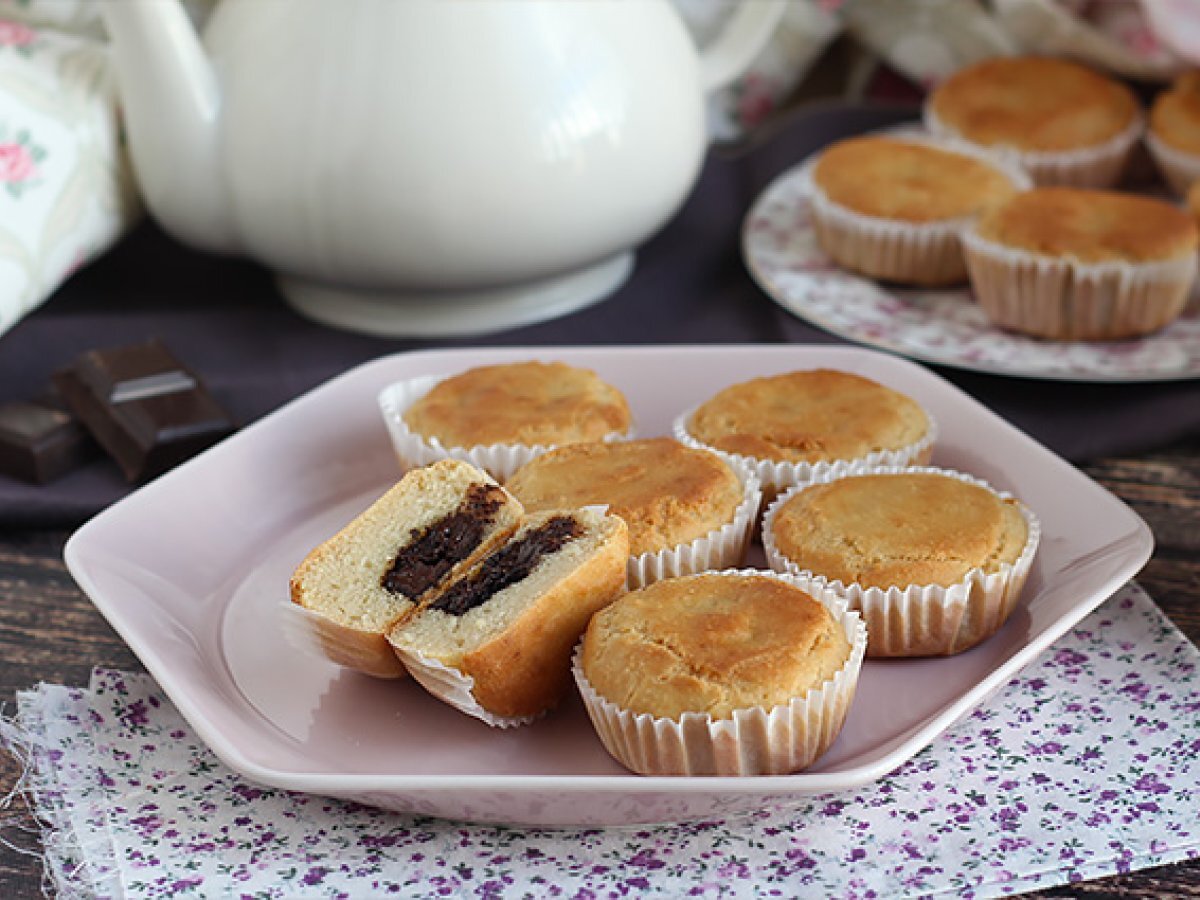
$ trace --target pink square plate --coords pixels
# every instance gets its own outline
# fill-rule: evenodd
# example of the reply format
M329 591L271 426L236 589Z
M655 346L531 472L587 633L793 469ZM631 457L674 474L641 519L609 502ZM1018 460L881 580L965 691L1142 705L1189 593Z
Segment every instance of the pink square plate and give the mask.
M221 761L254 781L282 788L341 797L391 809L468 820L531 825L615 825L719 817L864 785L900 766L999 687L1139 570L1152 552L1152 534L1136 514L1102 487L943 379L917 364L876 351L849 347L757 345L745 346L558 347L419 351L391 356L360 366L295 400L96 516L70 539L64 556L75 579ZM656 778L631 775L605 754L577 699L531 727L496 731L432 699L416 683L379 681L340 668L287 642L280 621L290 573L310 549L354 517L401 475L376 400L393 381L426 374L450 374L476 365L533 358L564 361L591 368L627 393L642 436L669 434L673 416L732 382L796 369L828 367L860 373L918 399L937 419L941 433L932 463L966 471L1020 497L1034 509L1044 528L1039 554L1017 610L999 633L969 652L941 660L867 661L845 728L829 751L808 770L791 776L747 778Z

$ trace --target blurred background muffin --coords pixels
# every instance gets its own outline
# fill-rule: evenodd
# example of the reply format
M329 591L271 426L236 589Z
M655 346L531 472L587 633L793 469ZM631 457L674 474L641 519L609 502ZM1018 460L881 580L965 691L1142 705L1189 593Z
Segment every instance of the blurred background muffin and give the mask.
M957 71L929 94L924 104L925 124L935 134L957 137L1017 161L1039 185L1070 185L1084 187L1109 187L1117 183L1143 129L1143 117L1135 94L1120 82L1080 64L1060 59L1037 57L993 58Z
M988 318L996 325L1032 335L1059 340L1112 340L1155 332L1178 317L1186 305L1197 271L1197 224L1187 212L1166 201L1125 193L1059 188L1041 188L1019 195L987 212L963 238L976 299Z
M964 281L967 274L959 238L962 229L986 208L1031 185L1022 171L949 141L933 141L919 137L872 135L838 141L821 152L811 173L811 199L814 224L819 244L837 264L870 277L912 285L936 286Z
M1168 186L1178 195L1185 195L1191 185L1200 178L1200 71L1189 71L1177 78L1170 87L1155 98L1150 113L1146 145Z

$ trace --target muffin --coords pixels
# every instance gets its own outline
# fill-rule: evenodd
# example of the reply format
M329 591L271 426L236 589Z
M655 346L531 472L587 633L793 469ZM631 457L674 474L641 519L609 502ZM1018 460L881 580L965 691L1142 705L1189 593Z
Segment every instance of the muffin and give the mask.
M949 142L936 143L916 136L863 136L836 142L821 153L810 172L809 191L814 226L819 246L840 266L873 278L914 285L936 286L965 281L966 271L958 236L963 227L985 208L1030 185L1022 173Z
M1194 221L1200 225L1200 179L1188 188L1185 199L1185 204L1187 209Z
M994 325L1041 337L1065 340L1111 340L1153 333L1178 317L1186 304L1197 269L1197 225L1187 213L1164 201L1121 193L1060 188L1040 188L1017 196L986 213L963 238L976 300Z
M763 542L771 568L799 575L834 590L863 615L869 636L867 656L878 657L951 655L974 646L995 632L1010 615L1030 570L1041 530L1032 512L1012 496L995 491L982 481L949 470L916 467L872 470L798 485L778 498L764 516Z
M552 450L531 460L504 482L508 490L530 511L602 505L628 523L630 540L629 585L637 588L660 578L741 564L749 531L757 514L760 495L756 479L737 465L706 449L690 448L668 437L619 442L578 444Z
M412 612L425 597L511 536L524 512L518 502L483 471L458 460L445 460L411 471L356 518L309 553L292 575L286 622L298 638L313 637L320 652L338 664L378 677L402 677L406 672L385 638L389 629Z
M674 421L675 437L690 446L705 447L724 453L756 474L767 500L786 487L819 474L872 465L900 465L928 462L936 436L936 426L931 416L912 398L860 375L836 370L814 369L761 377L731 385Z
M575 657L574 674L590 717L605 748L626 767L642 775L783 775L807 767L828 748L841 728L856 687L867 635L859 617L826 593L809 594L795 578L744 569L667 579L625 595L593 617Z
M628 544L625 522L596 510L558 510L526 516L507 541L423 602L417 611L392 626L386 637L413 676L437 698L493 726L504 727L526 723L556 705L571 687L571 654L592 615L623 592Z
M958 138L1018 162L1036 184L1099 188L1115 186L1143 130L1143 118L1135 95L1120 82L1071 61L1040 57L993 58L958 71L929 94L924 109L925 124L933 134Z
M1200 179L1200 71L1190 71L1179 76L1168 90L1158 95L1151 107L1146 145L1169 187L1178 195L1183 196L1192 184Z
M447 457L467 460L502 480L529 459L548 448L579 442L622 439L631 435L632 415L624 394L590 370L558 362L526 361L473 368L448 378L422 377L394 384L383 391L378 400L394 446L403 466L420 465Z

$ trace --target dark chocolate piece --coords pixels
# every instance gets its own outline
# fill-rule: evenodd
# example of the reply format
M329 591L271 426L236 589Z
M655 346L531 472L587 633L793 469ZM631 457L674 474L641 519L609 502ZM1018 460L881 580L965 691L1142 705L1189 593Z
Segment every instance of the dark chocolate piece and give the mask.
M457 616L479 606L504 589L525 579L545 556L550 555L581 534L579 522L568 516L554 516L541 525L507 544L487 558L466 577L454 583L429 607Z
M233 422L195 374L184 367L159 340L152 340L147 343L84 353L68 368L54 374L54 382L67 405L101 445L114 458L129 481L134 482L158 475L220 440L234 430Z
M89 435L71 415L47 402L35 401L0 404L0 472L25 481L42 484L55 480L97 455L99 449Z
M382 579L384 589L416 599L440 581L455 565L468 557L480 544L485 529L494 519L503 502L503 491L496 485L476 484L469 487L463 502L457 510L432 523L422 532L415 529L411 532L411 542L400 549Z

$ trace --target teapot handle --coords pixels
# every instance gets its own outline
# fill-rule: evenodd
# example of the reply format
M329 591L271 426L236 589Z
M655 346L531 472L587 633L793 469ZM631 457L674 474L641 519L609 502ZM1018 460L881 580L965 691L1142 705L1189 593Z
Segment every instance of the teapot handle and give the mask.
M789 0L741 0L735 6L735 11L717 38L700 51L701 82L705 93L721 88L734 80L746 70L773 34Z

